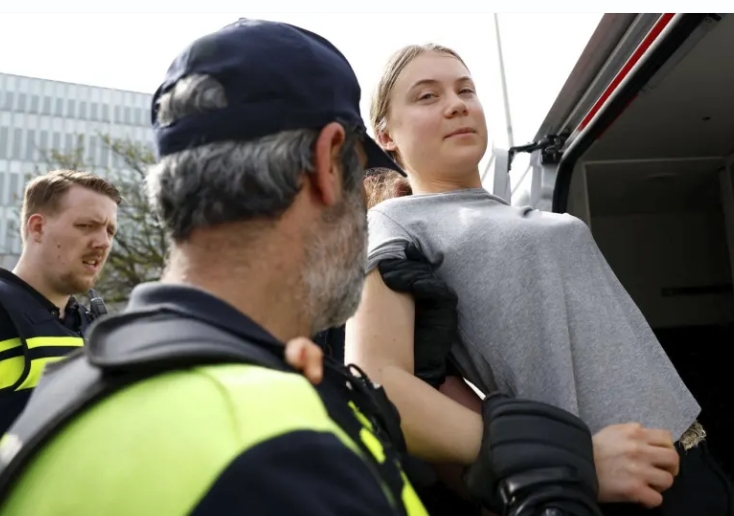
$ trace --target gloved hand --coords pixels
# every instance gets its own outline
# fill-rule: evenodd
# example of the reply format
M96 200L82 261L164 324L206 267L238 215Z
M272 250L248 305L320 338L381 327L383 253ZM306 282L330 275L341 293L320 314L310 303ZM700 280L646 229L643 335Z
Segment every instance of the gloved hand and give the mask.
M484 435L478 459L465 472L464 480L469 493L490 511L511 516L538 516L552 509L566 516L601 516L597 505L598 483L595 469L591 431L579 418L561 409L539 402L511 398L500 394L493 394L484 399L482 408Z
M447 373L447 363L451 347L459 340L457 307L458 299L456 293L434 272L434 267L423 255L414 244L406 246L406 259L387 259L379 262L378 267L385 284L392 290L412 295L415 303L414 354L415 375L437 389L444 381Z

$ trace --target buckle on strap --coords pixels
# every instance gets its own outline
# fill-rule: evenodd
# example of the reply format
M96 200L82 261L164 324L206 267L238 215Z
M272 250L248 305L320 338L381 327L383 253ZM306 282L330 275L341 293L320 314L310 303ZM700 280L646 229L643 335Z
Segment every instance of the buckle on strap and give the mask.
M685 451L687 451L696 447L705 440L707 434L704 428L698 421L694 421L694 423L686 430L678 441Z

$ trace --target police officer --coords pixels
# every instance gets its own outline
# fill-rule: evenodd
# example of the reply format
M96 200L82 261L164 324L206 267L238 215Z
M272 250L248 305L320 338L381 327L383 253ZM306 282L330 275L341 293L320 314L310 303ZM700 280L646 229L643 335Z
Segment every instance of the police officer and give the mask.
M358 370L326 360L323 381L315 387L286 365L283 342L341 324L356 311L364 279L366 220L361 176L365 167L397 167L366 134L359 112L360 89L349 63L329 42L312 33L283 23L243 20L195 41L174 61L154 98L152 117L160 159L149 175L149 194L173 243L168 268L161 281L136 287L125 313L102 319L91 328L85 352L63 362L48 373L25 411L3 439L0 449L0 515L182 514L397 515L427 515L408 477L415 472L400 463L406 454L398 413L380 389ZM582 424L574 427L575 449L543 464L564 474L556 490L573 495L568 506L576 516L591 514L584 505L595 489L590 436ZM514 454L513 443L494 442L488 432L481 459L468 473L480 499L489 492L528 502L512 510L539 507L545 512L547 499L527 498L523 493L537 478L512 475L513 484L502 483L508 472L496 470L491 451L496 444L501 454ZM511 406L496 421L518 429ZM554 412L555 430L562 433L569 419ZM496 401L488 412L498 414Z
M26 185L21 212L23 251L13 272L0 268L0 435L4 433L22 411L46 364L57 360L83 345L82 335L95 315L79 304L72 294L87 291L92 287L107 258L115 230L117 209L120 199L119 191L109 182L93 174L79 171L57 170L35 178Z
M366 166L396 166L367 135L359 111L360 88L353 71L344 56L326 40L310 32L282 23L242 20L195 41L175 59L154 98L152 117L160 159L149 173L149 195L172 242L168 268L161 281L135 287L125 312L102 319L92 325L85 350L48 371L25 411L3 439L0 454L0 515L58 515L203 514L374 515L426 516L400 461L404 448L398 414L381 392L357 371L329 361L317 387L286 365L283 342L344 322L357 309L364 277L367 213L360 179Z

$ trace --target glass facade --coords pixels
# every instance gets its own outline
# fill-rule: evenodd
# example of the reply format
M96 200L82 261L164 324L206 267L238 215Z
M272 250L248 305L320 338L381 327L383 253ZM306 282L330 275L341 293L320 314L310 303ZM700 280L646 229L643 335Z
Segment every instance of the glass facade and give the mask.
M92 170L101 173L108 169L123 169L124 163L101 142L100 135L107 135L115 139L123 138L145 145L152 144L149 112L152 95L143 93L111 89L0 73L0 265L10 267L16 262L21 246L18 220L19 208L26 177L37 170L46 171L51 165L51 151L69 152L81 139L85 147L85 162L92 165Z

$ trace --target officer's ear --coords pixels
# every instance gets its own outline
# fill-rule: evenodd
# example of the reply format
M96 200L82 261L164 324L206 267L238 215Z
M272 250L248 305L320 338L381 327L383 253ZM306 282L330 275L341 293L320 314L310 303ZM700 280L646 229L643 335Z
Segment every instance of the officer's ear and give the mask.
M333 121L322 129L314 147L314 170L309 176L311 183L311 192L320 204L330 207L339 202L342 189L342 164L341 155L346 135L343 125Z
M26 224L27 236L27 240L32 240L39 243L43 235L45 222L45 217L39 213L35 213L30 216Z

